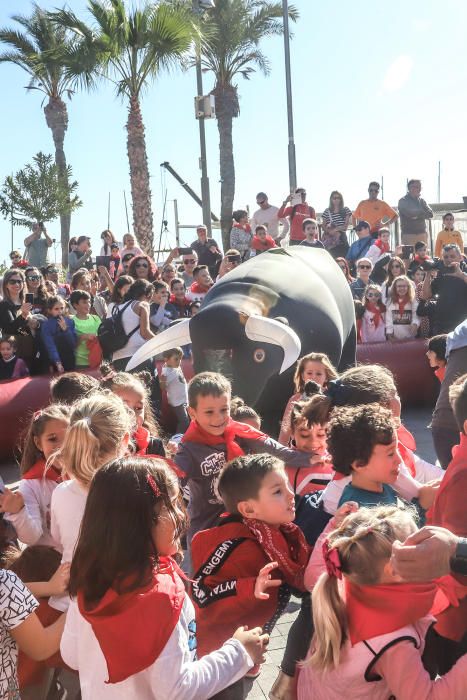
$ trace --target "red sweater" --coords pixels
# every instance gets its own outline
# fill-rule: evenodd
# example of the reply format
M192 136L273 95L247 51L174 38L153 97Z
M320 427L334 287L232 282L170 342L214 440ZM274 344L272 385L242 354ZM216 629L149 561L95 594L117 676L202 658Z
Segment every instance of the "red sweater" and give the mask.
M306 203L293 206L287 206L283 205L280 209L277 215L278 219L281 219L286 217L290 217L290 232L289 234L290 240L299 241L305 240L305 235L302 228L302 223L305 218L309 218L316 219L315 209Z
M259 600L254 597L254 587L260 569L270 561L261 547L248 528L235 516L222 516L218 526L198 532L193 538L191 551L194 574L191 595L196 610L198 653L200 657L220 647L234 632L241 625L247 625L251 628L259 626L269 632L272 628L272 617L281 613L287 604L288 598L282 587L268 589L269 600ZM278 578L277 569L271 573L273 578Z

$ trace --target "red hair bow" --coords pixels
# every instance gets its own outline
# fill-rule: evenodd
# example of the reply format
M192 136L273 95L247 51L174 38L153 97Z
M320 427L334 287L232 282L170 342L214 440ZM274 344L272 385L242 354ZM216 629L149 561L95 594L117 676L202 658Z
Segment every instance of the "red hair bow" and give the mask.
M327 573L331 577L335 577L338 579L342 579L342 567L340 558L339 553L337 549L330 546L328 539L323 542L323 555Z

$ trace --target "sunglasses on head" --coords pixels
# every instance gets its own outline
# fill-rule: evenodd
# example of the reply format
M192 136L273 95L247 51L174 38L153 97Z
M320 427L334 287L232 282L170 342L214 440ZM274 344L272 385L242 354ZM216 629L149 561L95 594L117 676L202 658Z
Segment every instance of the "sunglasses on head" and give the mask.
M30 276L27 276L26 279L28 281L39 281L41 279L40 276L34 275Z
M23 284L23 280L19 279L10 279L9 281L8 279L8 284L22 285Z

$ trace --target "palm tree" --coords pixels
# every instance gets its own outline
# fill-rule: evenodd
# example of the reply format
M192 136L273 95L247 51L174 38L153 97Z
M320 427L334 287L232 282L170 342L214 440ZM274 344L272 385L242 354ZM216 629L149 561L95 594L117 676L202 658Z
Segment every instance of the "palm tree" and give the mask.
M154 247L153 217L151 203L150 181L144 128L140 101L143 90L160 70L177 65L191 45L193 31L192 21L185 9L144 1L140 9L126 9L124 0L88 0L88 7L93 26L89 26L70 11L64 9L51 14L52 20L75 33L76 43L69 50L65 59L67 75L90 88L101 78L107 79L114 83L118 95L128 99L127 142L133 210L134 230L138 241L145 252L152 255Z
M64 149L64 139L68 124L68 115L66 103L63 99L65 95L70 99L73 93L74 79L65 74L60 56L62 52L70 43L69 33L63 28L53 24L47 14L37 4L33 4L33 11L30 17L14 14L11 19L22 27L23 31L6 28L0 29L0 41L11 49L0 54L0 62L17 64L29 75L30 81L27 90L37 90L43 93L47 99L44 110L47 125L51 130L55 148L55 162L61 177L67 182L67 164ZM66 266L68 262L68 246L70 227L70 213L64 213L60 215L61 229L62 263Z
M259 48L260 41L265 38L283 33L282 12L282 3L265 0L216 0L216 6L205 15L203 23L203 36L201 40L201 62L204 69L212 72L215 77L215 84L212 92L216 99L216 113L219 136L219 146L221 189L221 226L224 246L230 247L229 238L232 220L232 211L235 192L235 169L233 149L232 128L233 118L239 116L240 111L238 89L235 79L239 74L247 80L258 67L266 76L271 71L268 59ZM298 13L294 6L289 7L289 17L295 22L298 18Z

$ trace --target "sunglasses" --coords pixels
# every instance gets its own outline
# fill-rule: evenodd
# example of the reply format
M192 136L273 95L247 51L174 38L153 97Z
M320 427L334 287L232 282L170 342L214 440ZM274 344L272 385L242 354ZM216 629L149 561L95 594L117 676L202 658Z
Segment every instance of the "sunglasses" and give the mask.
M39 281L41 279L40 276L34 275L32 276L27 276L26 279L28 281Z
M260 205L264 203L265 203L266 200L257 200L257 204Z
M10 256L11 261L12 260L21 259L21 256L19 255L12 255L14 256Z
M195 264L196 262L196 260L194 259L185 259L184 261L183 259L183 264Z
M378 193L379 191L379 189L375 188L369 188L369 192L374 192Z
M360 265L359 264L358 269L371 269L371 266L369 265Z
M8 282L8 284L21 285L23 284L23 280L19 279L10 279Z
M149 267L147 263L136 263L135 267L138 268L144 268L148 269L148 267Z
M378 293L368 292L366 296L369 298L378 298L382 295Z
M59 270L57 269L49 269L48 271L47 269L47 274L58 274Z

